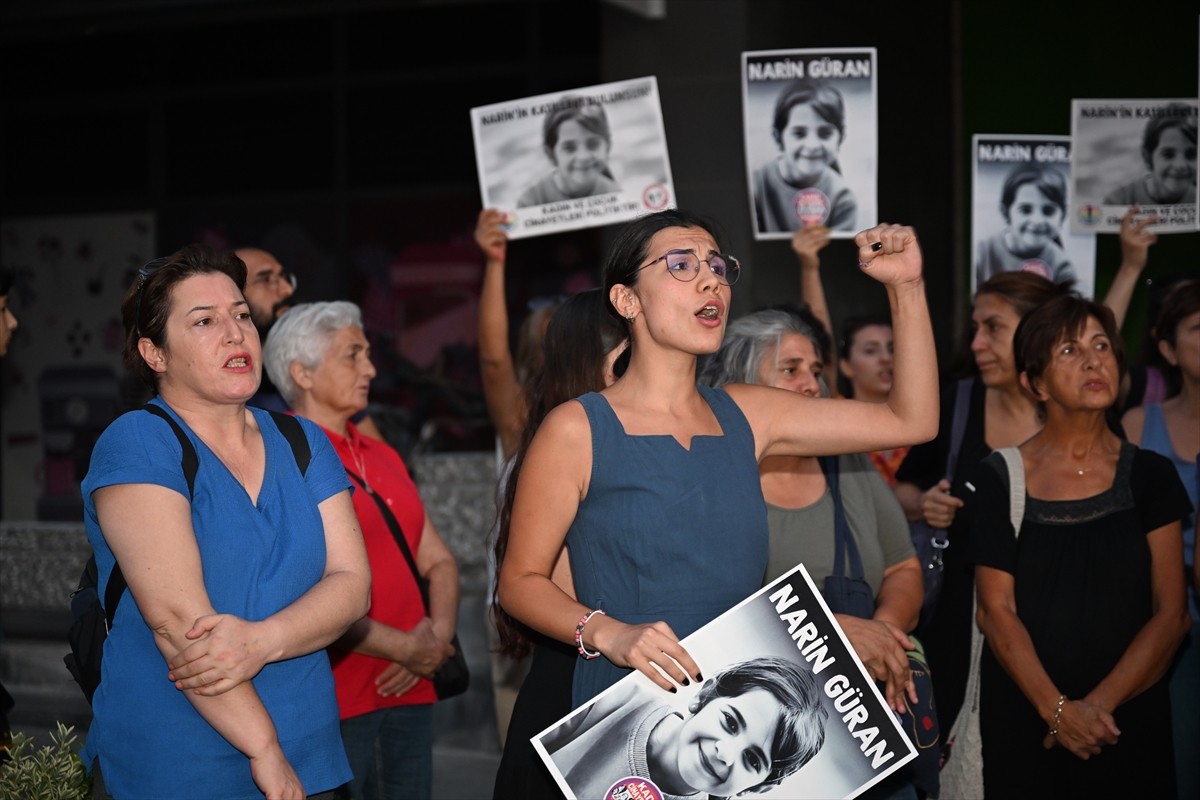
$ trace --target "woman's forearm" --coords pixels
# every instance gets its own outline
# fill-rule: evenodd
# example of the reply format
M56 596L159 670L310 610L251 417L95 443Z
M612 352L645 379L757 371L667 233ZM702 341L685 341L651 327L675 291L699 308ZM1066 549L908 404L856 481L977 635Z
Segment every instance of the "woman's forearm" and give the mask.
M1087 699L1110 712L1155 684L1166 672L1179 645L1190 627L1190 620L1185 611L1182 615L1160 609L1137 634L1114 667L1088 695Z
M266 630L265 638L268 643L266 661L273 662L308 654L328 646L344 634L351 624L363 617L369 609L369 578L358 573L337 571L328 574L292 604L263 620L261 624Z
M1054 719L1054 713L1060 693L1040 661L1027 630L1016 614L1007 609L986 609L979 607L978 623L990 648L1002 667L1034 707L1041 718L1049 724Z
M459 597L459 575L455 560L451 558L445 558L434 564L428 572L430 603L429 616L439 637L448 643L456 631Z
M917 625L923 598L923 580L918 559L914 556L896 565L886 572L877 595L877 602L874 619L887 622L906 633L911 632Z
M888 285L887 289L893 322L894 340L894 384L886 402L894 413L905 422L905 441L897 441L892 447L926 442L936 436L939 422L939 395L937 357L923 279L899 286Z
M519 576L506 576L502 573L498 589L501 605L512 617L547 636L569 644L574 644L575 625L582 616L591 610L563 592L549 577L533 573Z

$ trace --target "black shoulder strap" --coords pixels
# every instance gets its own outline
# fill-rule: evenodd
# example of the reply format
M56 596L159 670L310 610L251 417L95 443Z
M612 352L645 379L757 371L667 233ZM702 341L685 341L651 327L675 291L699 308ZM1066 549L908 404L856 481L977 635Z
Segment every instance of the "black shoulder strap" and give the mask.
M158 405L147 403L142 409L166 421L170 426L182 448L181 464L188 487L190 501L194 494L194 484L199 465L197 452L182 428L168 412ZM305 474L311 458L311 450L300 423L294 416L272 411L271 415L280 431L288 441L301 474ZM128 586L119 564L115 562L106 587L104 607L109 629L111 629L120 600Z
M397 519L383 499L366 486L364 480L347 468L346 474L365 491L374 500L400 548L410 568L420 590L427 614L429 607L428 587L425 580L419 572L413 555L405 538L401 527Z
M970 399L974 381L968 378L959 380L957 385L952 417L950 446L946 469L946 478L952 480L955 472L969 413Z
M196 474L198 470L198 457L194 447L181 427L168 412L158 405L148 403L143 406L143 410L147 411L159 417L167 422L181 445L182 451L181 465L188 485L189 500L194 493L194 483Z
M311 449L300 422L296 417L282 412L274 411L269 411L277 427L290 445L301 475L305 475L311 459Z

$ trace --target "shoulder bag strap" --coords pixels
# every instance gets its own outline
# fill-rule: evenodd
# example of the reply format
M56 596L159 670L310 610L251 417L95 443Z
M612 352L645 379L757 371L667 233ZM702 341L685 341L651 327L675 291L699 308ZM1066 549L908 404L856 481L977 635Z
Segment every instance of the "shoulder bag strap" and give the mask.
M851 578L862 579L864 575L860 554L845 515L845 511L839 486L839 470L837 456L821 456L819 461L830 491L834 506L835 518L835 555L833 574L840 576L845 576L844 552L849 554L851 573Z
M367 487L363 479L347 468L346 474L367 493L374 500L396 541L410 568L421 593L422 598L427 614L429 607L428 589L426 581L418 570L415 560L398 521L384 500L377 494Z
M970 397L974 381L970 379L960 379L957 384L950 433L950 441L945 474L946 479L952 481L955 472L969 413ZM949 538L947 529L933 529L931 544L938 552L937 557L940 561L940 551L949 547Z
M974 381L970 379L962 379L958 381L951 425L951 437L945 474L948 479L952 479L955 472L969 413L970 397Z
M1018 539L1021 529L1025 508L1025 478L1023 460L1017 447L1006 447L998 451L1005 461L1008 469L1010 497L1010 519L1014 532L1014 537Z

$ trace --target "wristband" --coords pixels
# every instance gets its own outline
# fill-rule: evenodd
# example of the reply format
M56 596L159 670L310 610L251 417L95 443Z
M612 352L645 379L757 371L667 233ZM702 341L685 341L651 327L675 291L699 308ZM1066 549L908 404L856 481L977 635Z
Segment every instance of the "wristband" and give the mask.
M1064 704L1066 701L1066 695L1061 693L1057 701L1053 722L1050 728L1049 733L1050 736L1056 736L1058 732L1062 712Z
M574 637L578 652L580 656L587 660L595 659L602 654L597 651L591 651L587 649L583 642L582 636L585 625L596 615L606 615L602 609L595 609L584 615L576 625Z

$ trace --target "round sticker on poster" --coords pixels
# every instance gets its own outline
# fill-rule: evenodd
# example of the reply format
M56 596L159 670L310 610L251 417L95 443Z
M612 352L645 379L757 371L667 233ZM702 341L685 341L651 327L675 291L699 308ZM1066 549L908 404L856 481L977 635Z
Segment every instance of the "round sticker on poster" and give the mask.
M1048 279L1052 279L1052 273L1050 267L1043 261L1039 259L1030 259L1023 262L1018 271L1034 273Z
M1099 206L1091 204L1085 204L1079 208L1079 218L1082 223L1086 225L1094 225L1099 223L1102 218L1102 211Z
M669 201L669 193L666 187L659 183L652 183L644 189L642 196L642 200L644 207L652 211L659 211L666 207Z
M604 800L663 800L663 794L654 783L647 779L634 776L628 776L617 781L604 795Z
M797 193L794 198L793 204L797 219L804 225L823 224L828 218L831 207L829 197L816 188L810 188Z

